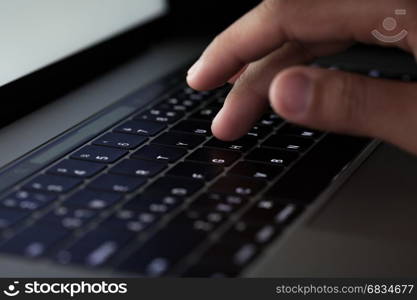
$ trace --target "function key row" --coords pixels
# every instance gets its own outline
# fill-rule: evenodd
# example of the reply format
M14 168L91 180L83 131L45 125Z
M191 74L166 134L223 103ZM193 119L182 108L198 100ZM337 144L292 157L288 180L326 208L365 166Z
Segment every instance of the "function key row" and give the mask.
M166 128L166 124L159 122L155 122L139 120L135 120L133 121L128 121L114 129L115 132L145 136L154 136Z
M134 149L138 147L147 141L147 138L143 136L137 136L128 134L114 133L108 133L93 141L94 145L104 146L122 149L130 150Z
M83 160L95 162L108 164L113 163L118 160L122 157L129 153L128 151L119 149L114 149L109 147L95 146L88 145L82 148L74 153L70 156L73 159Z
M172 110L170 110L150 109L150 110L144 112L134 117L134 119L150 121L170 124L175 122L179 120L184 114L185 113Z
M197 107L200 103L190 100L180 100L176 98L170 98L155 106L154 109L161 110L173 111L184 112L188 112L192 110Z

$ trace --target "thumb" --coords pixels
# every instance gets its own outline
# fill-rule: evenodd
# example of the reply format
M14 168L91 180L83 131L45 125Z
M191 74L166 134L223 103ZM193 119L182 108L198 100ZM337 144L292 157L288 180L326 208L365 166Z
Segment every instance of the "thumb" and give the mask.
M417 138L415 138L417 130L417 84L370 78L349 73L304 67L294 67L281 72L276 77L270 86L270 103L277 113L292 122L319 129L343 133L376 137L397 145L417 155Z

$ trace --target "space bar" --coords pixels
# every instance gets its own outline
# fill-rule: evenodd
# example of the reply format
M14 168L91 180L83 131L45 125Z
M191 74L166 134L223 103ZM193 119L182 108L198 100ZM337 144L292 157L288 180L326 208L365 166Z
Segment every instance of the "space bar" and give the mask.
M332 179L370 143L370 139L330 134L323 139L309 152L296 163L296 165L270 188L265 195L266 199L288 203L294 202L301 204L309 204L328 186Z

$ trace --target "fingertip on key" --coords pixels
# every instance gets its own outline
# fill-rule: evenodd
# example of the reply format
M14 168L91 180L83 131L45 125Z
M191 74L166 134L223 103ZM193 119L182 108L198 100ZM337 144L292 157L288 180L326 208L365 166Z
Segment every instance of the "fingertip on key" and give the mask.
M197 89L198 91L198 85L196 81L196 79L198 76L202 64L201 60L198 60L191 66L187 72L187 74L186 78L187 82L191 87Z

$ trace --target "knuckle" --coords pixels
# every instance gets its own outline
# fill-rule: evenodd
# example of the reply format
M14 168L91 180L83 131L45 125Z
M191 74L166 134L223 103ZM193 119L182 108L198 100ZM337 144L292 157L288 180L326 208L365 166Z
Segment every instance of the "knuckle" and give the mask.
M274 12L284 10L288 7L290 1L286 0L264 0L261 5L261 7L269 12Z
M322 76L318 79L316 91L314 98L320 119L330 121L333 127L338 131L350 131L354 128L365 126L369 110L367 98L367 90L365 81L354 75L349 73L338 72L337 76L333 73L338 71L331 71Z
M305 3L299 0L264 0L260 5L258 12L261 22L265 22L265 19L268 19L270 26L276 30L280 30L280 34L287 36L287 40L292 40L293 36L291 26L287 26L290 24L295 25L294 18L295 15L300 8L300 6L305 6Z
M357 76L347 73L342 73L342 75L335 77L338 82L335 86L337 90L336 93L336 97L339 97L339 100L334 102L338 107L339 112L339 116L341 116L341 124L350 128L352 127L352 123L361 126L366 123L366 112L368 111L367 106L368 101L366 101L366 85L364 80L360 80Z

